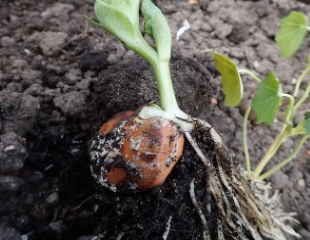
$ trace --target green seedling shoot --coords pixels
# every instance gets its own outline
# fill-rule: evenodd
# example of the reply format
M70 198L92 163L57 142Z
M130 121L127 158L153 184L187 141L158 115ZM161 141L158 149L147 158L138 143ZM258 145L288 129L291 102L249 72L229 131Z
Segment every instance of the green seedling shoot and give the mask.
M96 24L97 25L110 32L121 40L125 45L147 61L153 70L156 80L160 97L160 107L156 106L152 106L143 110L142 115L152 115L157 114L172 119L185 128L191 127L186 121L190 117L179 108L175 95L171 78L169 65L171 54L171 33L166 19L159 9L153 4L151 0L97 0L95 4ZM142 33L140 29L139 12L140 6L141 1L141 11L144 18ZM152 40L154 45L146 41L143 35L148 35Z
M241 75L247 75L252 79L256 81L258 85L255 95L245 114L243 124L243 147L244 151L247 175L254 180L263 180L269 177L285 166L295 158L302 148L305 143L310 137L310 114L306 113L303 120L295 125L295 118L302 105L309 99L310 87L310 61L306 64L305 68L297 79L295 85L294 92L290 94L283 92L280 81L272 71L263 79L251 70L238 68L236 64L228 57L218 53L214 53L213 57L217 70L220 71L223 90L225 97L225 105L232 107L237 106L243 98L243 85ZM253 169L251 165L251 159L248 148L247 131L247 126L249 117L251 110L255 111L257 123L273 124L280 111L280 107L287 101L289 103L283 107L285 108L284 114L285 116L283 122L278 121L282 126L281 130L260 160L257 166ZM302 44L307 31L309 31L308 20L304 14L299 12L293 12L281 21L280 29L276 37L276 41L282 55L286 57L292 56ZM299 141L289 156L270 169L265 169L285 141L291 137L297 137ZM302 94L300 94L300 89L303 81L306 81L306 86Z
M96 25L108 31L118 38L123 44L147 61L153 70L157 84L160 100L159 106L153 104L145 106L139 112L135 112L134 119L139 118L139 123L152 119L168 120L171 129L176 126L177 135L183 134L194 151L205 167L208 177L206 190L209 191L215 204L221 224L217 230L219 238L224 238L224 231L236 233L237 237L247 235L246 239L258 239L268 238L283 240L285 231L293 235L298 236L290 226L284 226L281 221L274 222L270 211L265 211L260 199L256 198L244 181L238 180L235 171L231 171L231 159L219 135L211 125L203 120L192 117L182 111L178 105L174 91L170 73L171 33L166 19L158 8L149 0L95 0ZM297 81L294 94L290 95L282 92L281 85L275 74L271 73L263 80L251 71L239 69L229 58L214 52L215 65L222 75L222 81L225 98L225 104L229 106L237 106L243 97L243 88L241 75L248 74L260 83L255 97L247 112L244 123L244 144L248 173L257 179L264 179L295 157L304 142L308 139L310 131L310 118L307 114L304 120L295 126L293 122L295 114L308 97L310 89L309 83L304 94L299 94L301 83L309 74L310 63ZM172 169L171 167L167 170L167 164L145 164L141 159L134 156L134 161L124 157L120 148L115 149L113 142L115 140L120 141L112 135L107 135L105 123L100 137L112 138L103 144L100 138L96 137L90 153L92 163L91 167L93 176L104 186L109 185L111 190L118 190L116 185L132 174L122 169L107 169L103 167L117 159L126 164L134 162L135 166L143 162L143 167L135 168L141 171L140 178L129 179L131 186L151 187L161 185ZM286 119L283 123L283 129L265 155L256 169L252 171L246 140L247 120L251 107L255 111L259 122L268 123L273 122L285 98L289 99L286 114ZM290 157L274 168L267 172L262 171L285 140L292 135L301 137L300 142ZM204 239L211 239L208 229L208 224L195 198L194 183L194 178L190 185L190 193L192 201L200 216L204 229ZM157 172L162 174L147 186L139 180L152 175L143 170L151 165L151 171L157 166L163 166ZM206 154L205 145L212 143L216 157L212 161ZM130 131L124 130L124 125L121 124L115 127L121 138ZM174 150L163 160L180 158L178 151ZM205 137L201 138L196 136L206 136L208 143L204 141ZM268 106L264 106L268 98ZM130 129L138 130L138 126ZM127 145L132 148L132 143ZM125 140L132 137L127 136ZM169 125L165 124L164 129ZM176 139L174 135L171 139Z
M307 34L310 30L310 27L308 17L301 12L293 11L289 15L282 19L280 24L280 28L276 36L276 41L281 53L282 57L290 57L294 55L297 50L301 47L304 40Z

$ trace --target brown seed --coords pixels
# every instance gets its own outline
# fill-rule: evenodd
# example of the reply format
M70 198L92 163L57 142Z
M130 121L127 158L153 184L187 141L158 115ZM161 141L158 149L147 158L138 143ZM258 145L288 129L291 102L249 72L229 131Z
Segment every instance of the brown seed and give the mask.
M124 160L132 163L137 166L140 176L136 180L139 188L144 189L151 188L162 184L170 173L183 152L184 140L183 134L179 132L177 126L171 121L158 117L151 118L143 120L137 117L130 120L125 126L125 137L121 149L122 156ZM138 149L132 146L132 141L139 143Z
M91 166L94 177L102 184L109 187L114 190L122 186L128 186L132 188L147 189L160 185L164 182L183 153L184 141L184 137L174 122L160 117L155 117L144 120L131 111L127 111L116 115L101 126L99 133L100 140L93 141L91 149Z

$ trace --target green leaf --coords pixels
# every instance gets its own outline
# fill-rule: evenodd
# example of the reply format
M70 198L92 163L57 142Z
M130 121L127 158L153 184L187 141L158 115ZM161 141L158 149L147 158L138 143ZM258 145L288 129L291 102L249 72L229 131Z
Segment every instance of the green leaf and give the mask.
M135 43L139 36L139 0L96 0L95 5L95 11L96 17L100 26L107 30L116 36L127 45L131 46L136 44Z
M310 112L309 112L305 114L304 125L303 123L305 134L310 134Z
M221 76L221 79L222 87L225 97L225 105L232 107L237 106L240 102L243 96L243 85L242 80L239 74L237 66L230 58L224 55L218 53L214 53L213 55L213 59L215 64L216 69L220 72Z
M269 73L265 79L259 84L256 94L252 102L252 107L255 111L258 123L264 123L271 124L274 120L276 116L279 111L279 106L280 108L282 98L281 95L281 86L279 81L273 73Z
M296 127L292 128L291 135L291 136L300 135L309 135L310 133L310 112L309 112L307 113L306 113L303 121L299 122L299 123Z
M140 31L139 18L139 14L140 0L96 0L95 5L95 13L97 20L99 26L108 31L117 37L130 49L134 51L138 54L144 58L153 65L155 61L156 63L157 55L155 51L145 40L142 35Z
M150 0L142 0L142 5L141 10L144 17L144 28L146 33L150 35L154 39L158 55L161 60L169 60L171 53L171 34L169 26L167 20L158 7Z
M307 32L308 22L308 18L301 12L292 11L287 17L286 17L281 20L280 28L276 36L276 41L281 53L284 57L289 57L293 55L298 49L302 44Z

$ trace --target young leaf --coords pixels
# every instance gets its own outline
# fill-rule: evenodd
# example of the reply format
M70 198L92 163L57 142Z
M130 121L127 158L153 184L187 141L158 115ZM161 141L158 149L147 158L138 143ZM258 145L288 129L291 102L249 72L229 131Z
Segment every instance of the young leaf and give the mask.
M139 20L139 14L140 0L96 0L95 5L95 12L97 20L97 24L117 37L130 49L134 51L145 59L152 64L157 61L157 55L155 51L145 40L142 35L140 31Z
M238 71L237 66L230 58L224 55L218 53L214 53L213 55L213 59L215 64L216 69L220 72L221 76L221 81L223 90L225 97L225 105L232 107L237 106L240 102L243 96L243 83Z
M279 110L281 103L281 86L279 81L273 73L269 73L265 79L259 84L256 94L252 102L252 107L255 111L258 123L264 123L271 124L274 120Z
M281 53L284 57L289 57L293 55L298 49L302 44L307 32L308 22L308 18L303 13L299 12L293 11L286 17L281 20L280 28L276 36L276 41Z
M138 38L139 22L139 0L96 0L95 5L95 13L98 21L100 25L113 34L126 44L130 45L134 44L134 41Z
M144 24L145 32L150 35L154 39L156 46L157 52L161 60L169 60L171 53L171 35L169 26L167 21L165 17L161 12L159 8L150 0L142 0L142 5L141 10L144 17Z
M309 112L305 114L304 120L299 123L296 127L292 128L291 135L291 136L300 135L310 135L310 112Z

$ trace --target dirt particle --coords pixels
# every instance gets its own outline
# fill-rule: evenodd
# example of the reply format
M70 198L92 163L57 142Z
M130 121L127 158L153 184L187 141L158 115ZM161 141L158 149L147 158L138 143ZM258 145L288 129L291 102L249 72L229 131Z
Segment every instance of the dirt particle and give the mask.
M65 20L68 18L68 14L73 10L74 10L74 6L70 4L60 3L55 3L54 5L48 8L43 12L41 14L42 17L46 19L46 18L55 17L59 17Z
M3 172L12 172L20 170L24 165L24 162L28 154L26 149L24 146L24 139L20 137L16 134L13 132L11 132L6 134L0 135L0 173Z
M61 48L63 47L68 36L67 33L61 32L44 32L41 37L40 43L39 44L42 51L45 55L50 56L55 55L60 52Z
M1 224L0 227L0 240L22 240L21 236L20 235L17 231L17 230L11 227L6 225L7 224Z
M4 192L11 191L13 192L19 190L20 188L24 183L24 182L21 178L14 176L1 176L0 174L0 192Z
M2 37L0 42L3 48L4 47L9 47L15 44L15 40L12 38L7 36L3 36L5 37Z
M86 95L81 92L75 91L71 91L73 92L66 93L54 98L53 102L56 107L60 108L62 112L66 115L75 115L80 113L85 109L86 103Z

